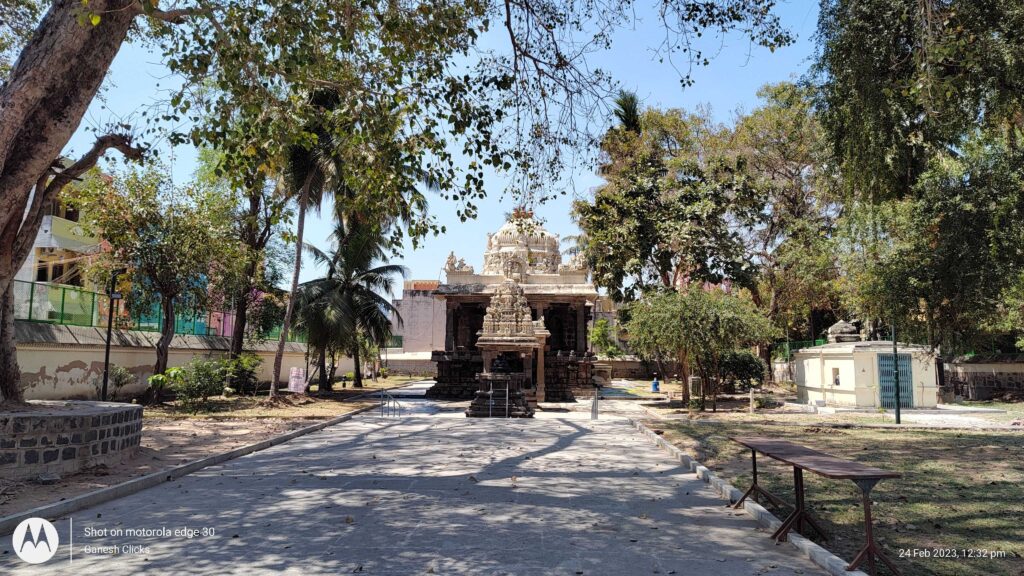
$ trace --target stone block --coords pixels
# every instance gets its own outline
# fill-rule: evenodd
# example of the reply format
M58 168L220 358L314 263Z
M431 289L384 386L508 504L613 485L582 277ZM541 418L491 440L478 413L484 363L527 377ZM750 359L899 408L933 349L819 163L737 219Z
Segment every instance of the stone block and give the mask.
M0 452L0 466L7 465L17 464L18 458L18 452L12 452Z
M45 464L56 461L58 458L60 452L56 449L50 449L42 452L43 463Z
M73 447L67 447L62 450L61 454L62 460L69 460L73 459L77 457L77 448Z
M35 447L38 442L36 438L23 438L20 442L20 448L26 448Z
M28 450L24 452L23 461L25 465L37 464L39 461L39 452L35 450Z

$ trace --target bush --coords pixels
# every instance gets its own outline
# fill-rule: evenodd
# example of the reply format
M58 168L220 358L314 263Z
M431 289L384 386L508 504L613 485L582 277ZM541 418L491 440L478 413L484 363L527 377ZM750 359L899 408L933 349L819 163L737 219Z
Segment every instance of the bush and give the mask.
M390 373L391 373L389 368L387 367L382 367L380 370L380 377L385 379L389 377Z
M156 380L173 391L177 400L184 409L194 413L206 408L210 396L219 395L223 392L230 362L222 360L209 360L195 359L183 368L169 368L164 375L156 375L150 378L151 386Z
M173 367L167 369L164 374L157 374L150 376L147 380L149 387L148 394L151 395L151 401L160 402L163 395L166 391L173 389L176 382L181 379L182 368Z
M355 377L355 375L353 371L349 371L344 374L344 379L347 381L354 381Z
M258 384L257 373L263 361L258 355L250 353L243 353L236 360L223 360L226 379L227 383L234 391L245 392L250 390L255 393Z
M108 399L113 400L117 399L121 390L125 387L136 383L137 379L135 375L125 367L113 365L110 369L108 376Z
M757 382L759 386L763 382L766 366L762 360L750 351L744 350L727 353L722 357L721 366L724 379L728 388L733 388L739 383L739 391L743 391L749 388L752 382Z
M781 404L769 395L762 395L754 398L754 404L756 409L762 409L773 408Z
M700 410L702 407L701 399L697 398L691 398L688 403L688 410Z

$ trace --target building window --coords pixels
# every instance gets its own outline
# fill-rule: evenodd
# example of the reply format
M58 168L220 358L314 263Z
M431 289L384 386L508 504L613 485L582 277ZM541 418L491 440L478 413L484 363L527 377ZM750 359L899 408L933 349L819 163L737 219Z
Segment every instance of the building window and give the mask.
M833 386L839 387L841 385L839 372L839 368L832 368L832 382Z
M48 266L45 264L37 266L36 276L35 280L38 282L49 282L49 275Z

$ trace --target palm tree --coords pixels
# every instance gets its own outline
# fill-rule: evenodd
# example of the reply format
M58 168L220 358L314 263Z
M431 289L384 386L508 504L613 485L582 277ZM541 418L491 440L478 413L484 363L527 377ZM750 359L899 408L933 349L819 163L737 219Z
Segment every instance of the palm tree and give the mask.
M344 176L345 165L338 152L341 145L336 135L345 133L353 128L350 120L335 118L332 112L338 108L341 98L335 90L323 90L313 94L310 103L325 112L321 120L306 127L306 132L315 135L312 147L293 146L289 151L286 163L284 184L298 204L295 259L290 294L297 294L301 272L305 215L309 208L319 211L325 199L332 197L336 205L336 216L343 227L347 227L354 214L347 209L355 200L360 191L352 189ZM440 187L437 179L417 165L411 165L400 159L391 169L401 177L394 180L399 183L395 191L400 199L389 204L387 214L375 214L381 235L398 221L408 226L419 213L426 213L427 199L414 183L422 184L429 191L438 191ZM275 360L270 395L274 396L281 370L284 348L294 315L293 299L289 298ZM369 123L373 119L363 118Z
M406 271L403 266L388 264L386 259L388 243L385 227L350 216L338 215L332 237L335 246L329 253L312 246L306 246L306 251L318 264L326 266L327 271L323 277L303 283L298 300L302 305L304 323L309 330L309 341L318 350L321 371L325 369L325 353L332 346L343 348L354 361L354 387L362 387L360 337L378 346L384 346L391 337L393 327L390 316L394 316L400 325L402 320L397 310L384 295L391 292L396 276L404 278ZM321 375L322 389L329 389L330 383Z
M639 99L636 93L631 91L621 90L614 100L613 114L619 121L621 129L639 134L642 129L640 117L640 104Z
M306 131L315 136L313 145L309 147L294 145L288 150L282 182L287 194L294 198L297 204L296 249L290 295L297 295L299 286L299 277L301 272L305 217L308 208L319 211L325 197L331 193L333 185L337 183L336 143L326 118L322 118L306 127ZM273 372L269 395L275 396L280 375L285 344L291 331L296 299L289 296L274 362ZM312 95L310 104L324 111L325 117L341 102L336 92L320 91Z

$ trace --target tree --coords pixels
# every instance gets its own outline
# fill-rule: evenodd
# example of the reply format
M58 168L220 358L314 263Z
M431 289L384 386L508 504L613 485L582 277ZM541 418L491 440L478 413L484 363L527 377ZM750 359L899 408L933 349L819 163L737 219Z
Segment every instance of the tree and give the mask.
M622 351L617 344L613 332L613 326L606 318L602 318L595 321L591 333L591 341L596 351L610 358L615 358L621 355Z
M354 361L355 387L362 387L361 363L361 339L378 347L386 345L392 334L391 314L401 322L396 309L384 295L392 291L395 276L404 277L405 270L402 266L386 264L387 240L385 232L378 225L355 218L338 217L332 237L335 245L332 251L325 252L308 245L307 250L317 263L326 266L327 272L324 277L302 284L300 291L305 320L316 326L316 342L309 340L318 350L322 364L325 352L332 346L339 345ZM308 313L321 314L318 319L309 319Z
M745 244L750 259L757 269L757 281L750 286L753 300L778 327L786 327L807 317L813 309L831 307L830 280L837 276L828 243L839 208L831 193L832 180L825 154L823 135L813 109L812 88L789 83L764 85L757 93L764 103L748 114L738 115L729 153L742 158L756 191L752 208L757 211L746 221Z
M131 287L125 302L135 311L148 314L156 305L160 311L161 327L154 373L161 374L167 369L169 347L174 336L177 313L195 314L205 309L208 295L209 275L215 261L232 258L229 227L230 199L195 185L173 188L164 170L155 165L144 169L127 169L108 178L95 176L68 201L80 207L86 223L110 249L101 255L100 268L107 271L124 267Z
M639 132L625 124L610 128L602 143L602 175L607 183L597 190L592 201L576 200L572 211L585 237L585 251L596 284L607 289L615 301L627 301L652 288L678 288L693 282L732 282L749 286L753 272L743 253L743 246L733 224L752 192L741 165L717 152L721 128L708 121L707 115L689 115L680 110L647 110L640 115ZM633 113L623 110L618 116L631 120ZM619 103L629 106L635 101L626 97Z
M289 216L287 197L279 191L275 182L262 170L251 174L227 173L225 166L229 164L222 153L205 147L199 154L200 165L196 176L200 185L230 197L232 204L230 217L232 237L237 246L237 257L227 262L221 262L213 292L225 304L229 304L234 312L229 353L231 358L237 358L242 352L248 336L262 334L260 330L250 330L250 312L256 312L258 321L268 294L276 290L277 270L282 254L271 248L274 240L279 237Z
M0 28L4 54L21 51L0 89L0 296L0 361L5 398L16 399L19 377L13 344L11 280L26 258L42 217L41 209L56 196L52 167L81 121L130 29L157 42L170 70L185 80L166 108L152 115L157 121L189 127L186 133L172 131L171 141L211 145L247 167L238 173L275 172L290 146L310 144L313 136L302 128L320 112L308 106L308 96L329 87L344 96L343 114L356 121L366 108L392 111L401 116L400 137L391 148L412 166L426 171L448 195L462 201L461 217L475 215L474 199L484 194L483 166L559 175L563 149L575 143L610 87L609 79L586 63L587 54L609 44L612 30L629 22L634 3L623 1L584 5L543 1L410 4L313 0L300 5L276 0L232 0L222 3L188 0L168 9L159 2L132 0L54 0L28 40L20 33L35 13L19 13ZM708 29L723 33L739 28L756 44L774 48L792 41L770 10L771 0L711 2L673 1L660 6L659 15L667 30L662 52L684 52L694 63L708 60L688 40ZM361 204L369 210L391 211L400 199L387 191L410 186L378 186L396 177L363 151L379 132L369 127L337 133L352 161L348 179L366 184ZM131 132L120 127L104 135L76 164L84 166L111 147L138 156ZM493 21L503 23L508 53L478 46ZM478 161L462 171L449 147L459 145ZM437 227L428 219L420 219L408 230L415 238ZM34 7L32 0L15 0L15 7ZM351 120L334 126L365 126Z
M664 362L678 362L683 376L683 403L689 403L689 375L694 368L702 379L701 410L705 407L706 394L711 394L712 410L717 408L718 387L726 375L727 361L732 353L742 348L765 343L771 340L777 333L768 320L749 300L714 289L692 286L682 291L661 291L649 293L630 306L626 329L630 336L630 346L640 354L658 361L661 372L665 373Z
M840 246L845 272L844 293L851 308L867 316L876 316L896 320L903 338L926 342L950 355L971 350L986 327L997 324L1007 294L1024 268L1024 257L1019 248L1024 242L1024 228L1018 215L1024 210L1024 176L1021 152L1011 150L1005 139L981 134L954 155L943 153L933 158L910 193L904 199L892 199L877 205L861 204L844 219Z

